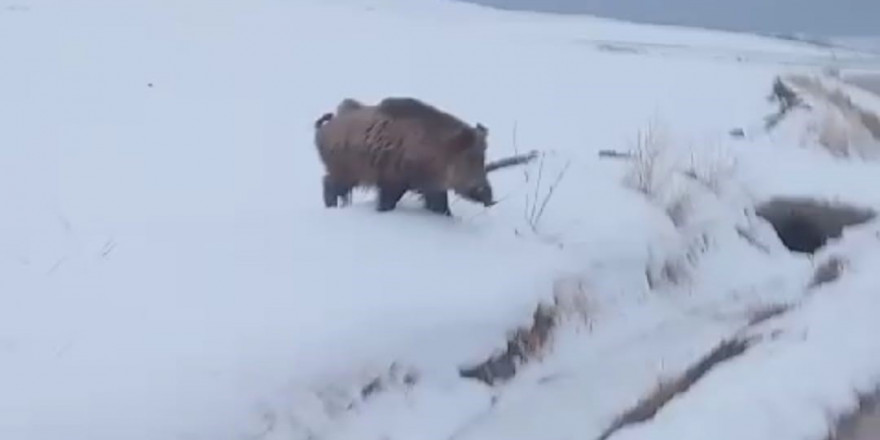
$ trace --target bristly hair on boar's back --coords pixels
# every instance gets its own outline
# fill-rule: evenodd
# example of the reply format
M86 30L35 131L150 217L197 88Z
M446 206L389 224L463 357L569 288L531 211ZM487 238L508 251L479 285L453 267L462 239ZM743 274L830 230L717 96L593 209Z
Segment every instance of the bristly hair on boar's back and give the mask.
M376 105L365 105L351 98L344 99L337 106L335 115L327 113L315 121L315 144L326 171L323 181L324 202L326 207L336 207L340 199L349 204L351 191L356 187L374 187L378 189L377 212L392 211L407 191L415 191L423 196L425 209L443 215L451 215L448 203L448 190L452 190L466 199L487 206L494 205L492 188L487 178L485 164L488 129L479 123L472 126L452 115L414 98L384 98Z

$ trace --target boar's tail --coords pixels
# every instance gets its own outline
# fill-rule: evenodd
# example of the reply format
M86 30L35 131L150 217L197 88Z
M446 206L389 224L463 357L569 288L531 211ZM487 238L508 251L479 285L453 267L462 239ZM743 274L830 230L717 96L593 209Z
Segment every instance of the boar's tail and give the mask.
M314 126L316 130L317 129L319 128L324 124L329 121L334 117L333 113L328 112L324 114L314 122Z

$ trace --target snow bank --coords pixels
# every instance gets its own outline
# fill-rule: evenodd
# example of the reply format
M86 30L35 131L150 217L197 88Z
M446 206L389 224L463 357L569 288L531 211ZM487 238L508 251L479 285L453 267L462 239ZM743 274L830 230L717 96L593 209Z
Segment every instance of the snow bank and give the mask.
M855 229L839 244L826 251L841 256L847 261L841 279L817 288L797 309L767 323L760 331L766 338L745 355L719 368L686 395L671 403L649 424L628 429L615 436L615 440L653 439L660 438L696 439L711 437L721 439L819 438L833 428L834 417L856 408L858 394L874 392L880 368L880 349L875 339L867 336L878 332L876 314L879 299L875 293L878 282L872 271L880 264L879 234L877 225Z

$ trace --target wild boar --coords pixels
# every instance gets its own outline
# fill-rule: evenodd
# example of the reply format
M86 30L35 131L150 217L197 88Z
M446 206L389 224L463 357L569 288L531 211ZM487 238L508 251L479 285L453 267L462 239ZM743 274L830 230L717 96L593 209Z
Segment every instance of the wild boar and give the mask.
M490 206L494 204L492 188L488 180L485 161L488 129L478 122L473 126L416 98L385 98L376 105L365 105L353 99L345 99L337 106L336 114L326 113L315 121L315 144L326 171L323 181L324 202L326 207L336 207L340 197L346 201L355 187L376 187L379 194L376 208L380 213L393 210L406 191L414 191L423 195L425 208L438 214L451 215L447 193L450 189L468 200Z

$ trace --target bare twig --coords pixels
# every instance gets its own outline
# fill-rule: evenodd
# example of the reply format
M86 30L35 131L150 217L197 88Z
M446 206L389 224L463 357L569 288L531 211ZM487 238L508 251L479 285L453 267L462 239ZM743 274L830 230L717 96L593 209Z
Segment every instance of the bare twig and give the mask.
M116 246L116 241L111 238L106 242L102 248L101 253L101 258L105 258L106 259L110 253L114 250Z
M665 164L660 163L666 156L668 146L665 140L655 127L653 123L649 123L648 127L643 130L638 130L634 147L631 151L632 166L624 179L625 185L653 199L672 176L674 169L657 169Z
M532 202L531 212L529 218L533 220L535 216L535 212L537 207L538 194L540 189L544 166L543 167L544 161L544 157L542 154L541 161L541 165L538 170L538 173L535 187L533 203Z
M568 169L571 164L571 160L569 160L564 167L557 176L555 180L551 185L548 190L534 220L534 224L537 225L544 212L545 208L552 197L559 183L566 173Z
M518 123L514 122L511 135L513 149L516 155L494 161L486 165L486 173L503 168L526 164L541 156L533 191L526 191L526 196L523 215L533 232L537 231L537 225L562 178L571 164L570 159L556 178L542 198L541 194L545 159L545 155L535 150L520 154L518 143ZM528 186L531 180L530 172L528 167L523 167L524 182Z
M53 274L67 261L68 257L64 255L64 257L59 258L48 270L46 274L47 276L51 276Z

